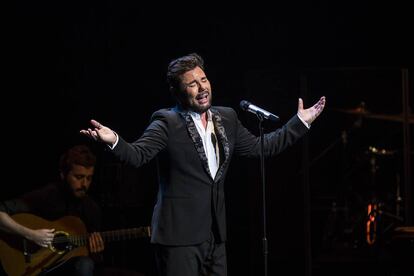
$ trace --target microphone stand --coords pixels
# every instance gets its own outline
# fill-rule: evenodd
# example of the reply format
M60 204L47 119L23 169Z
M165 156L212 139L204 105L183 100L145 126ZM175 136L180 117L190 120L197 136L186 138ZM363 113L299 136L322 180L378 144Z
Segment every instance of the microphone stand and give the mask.
M256 112L257 116L259 120L260 142L260 148L261 152L260 157L261 177L262 187L262 217L263 236L262 240L263 244L264 269L264 275L267 276L268 270L268 246L266 226L266 200L265 177L265 172L264 139L264 135L262 123L263 123L264 116L261 112Z

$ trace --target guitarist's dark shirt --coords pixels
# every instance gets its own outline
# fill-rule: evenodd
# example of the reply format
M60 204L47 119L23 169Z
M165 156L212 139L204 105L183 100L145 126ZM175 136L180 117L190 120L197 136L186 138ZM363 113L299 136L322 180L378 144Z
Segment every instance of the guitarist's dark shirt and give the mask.
M89 233L90 232L96 232L100 230L102 216L100 209L96 202L88 196L86 196L81 199L74 197L70 191L64 187L63 183L53 183L23 195L15 199L0 202L0 210L12 215L19 213L30 213L51 221L56 220L64 216L71 215L79 217L84 223Z

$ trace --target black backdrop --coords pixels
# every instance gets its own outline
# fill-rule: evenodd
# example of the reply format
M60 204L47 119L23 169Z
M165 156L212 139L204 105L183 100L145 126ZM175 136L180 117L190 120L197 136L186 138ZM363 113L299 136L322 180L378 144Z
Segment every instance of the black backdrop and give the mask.
M286 270L299 275L361 272L369 261L378 261L378 254L364 244L363 232L364 222L360 217L373 191L378 192L391 213L395 213L396 178L402 174L402 130L400 122L363 119L361 126L353 127L357 117L332 108L352 109L363 101L370 111L381 114L397 114L401 113L401 68L412 69L409 10L406 6L370 4L275 3L274 7L248 5L229 8L146 6L138 2L110 1L35 2L27 1L16 2L8 15L4 34L5 86L2 104L4 161L6 178L1 189L2 200L18 195L57 177L57 161L60 153L69 146L78 143L88 143L98 155L100 163L92 192L105 210L107 228L112 229L149 224L156 188L155 164L150 163L137 171L122 167L103 152L102 148L78 134L79 129L87 127L89 119L94 118L118 131L125 139L131 141L141 135L153 111L173 104L165 82L166 66L171 59L194 51L205 57L208 75L212 84L215 104L231 106L239 113L241 121L257 134L257 121L252 115L239 112L238 103L245 99L274 112L286 121L296 112L298 96L303 96L307 107L323 95L327 96L327 109L314 125L308 137L273 160L267 160L269 263L270 276ZM234 159L227 183L229 234L229 275L260 275L262 270L261 235L261 196L258 161ZM154 273L150 245L146 240L109 245L107 264L126 267L149 274ZM370 159L365 150L370 146L395 150L401 154L378 160L381 181L371 184ZM304 182L305 164L310 164L309 182ZM339 211L335 212L339 219L332 218L332 207L336 203ZM347 142L340 139L342 132L350 131ZM281 124L266 124L267 131ZM383 266L375 265L379 272L384 272ZM411 108L414 97L411 89ZM310 155L304 160L306 150ZM395 223L386 221L385 226Z

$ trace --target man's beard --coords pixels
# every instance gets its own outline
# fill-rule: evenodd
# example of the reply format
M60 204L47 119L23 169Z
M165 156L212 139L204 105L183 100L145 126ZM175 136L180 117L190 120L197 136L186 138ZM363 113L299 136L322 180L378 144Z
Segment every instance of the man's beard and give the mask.
M187 98L187 100L184 106L183 107L190 110L200 114L205 112L211 107L212 101L212 96L210 91L209 93L208 104L206 105L199 105L196 103L190 102Z
M89 190L85 187L80 187L82 188L79 188L73 191L73 195L78 198L82 198L86 196L88 191Z
M211 101L209 101L208 105L204 106L200 106L196 105L189 108L192 109L194 112L199 113L203 113L207 111L211 106Z

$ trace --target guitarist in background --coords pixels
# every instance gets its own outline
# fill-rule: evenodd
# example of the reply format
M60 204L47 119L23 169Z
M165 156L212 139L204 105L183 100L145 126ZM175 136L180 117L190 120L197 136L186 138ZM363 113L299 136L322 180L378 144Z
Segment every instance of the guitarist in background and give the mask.
M96 157L89 148L83 145L77 145L66 151L60 158L60 182L47 185L38 190L27 193L16 199L8 200L0 203L0 230L21 236L43 247L48 247L51 243L53 239L55 229L31 229L16 222L11 216L18 213L30 213L51 221L56 220L64 216L77 216L83 221L89 233L92 233L89 238L89 246L90 256L80 256L74 257L68 260L63 264L51 269L45 274L50 275L54 274L59 275L93 275L96 260L100 262L103 255L99 254L104 248L104 243L102 237L96 232L100 230L101 218L101 212L98 204L91 199L87 194L93 178L96 161Z

